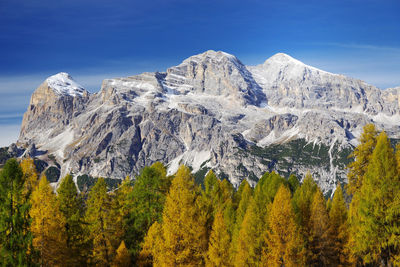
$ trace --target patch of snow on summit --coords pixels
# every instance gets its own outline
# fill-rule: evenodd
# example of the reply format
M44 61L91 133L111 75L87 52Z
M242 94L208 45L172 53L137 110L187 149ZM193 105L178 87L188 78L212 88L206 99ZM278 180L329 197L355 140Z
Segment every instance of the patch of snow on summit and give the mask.
M46 81L49 87L53 89L54 91L60 95L81 96L82 96L85 90L82 86L75 82L69 74L64 72L61 72L46 79Z

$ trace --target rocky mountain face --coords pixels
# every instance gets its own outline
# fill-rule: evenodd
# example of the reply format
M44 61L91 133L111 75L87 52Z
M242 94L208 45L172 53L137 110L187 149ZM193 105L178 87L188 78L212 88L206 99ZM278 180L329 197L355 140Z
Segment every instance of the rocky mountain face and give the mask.
M264 172L274 170L284 175L292 173L302 176L309 170L326 193L336 187L336 183L346 181L345 166L348 162L347 156L355 145L364 125L373 122L395 139L400 131L400 87L382 90L359 80L326 72L306 65L284 54L276 54L259 66L245 66L235 56L222 52L208 51L184 60L180 65L170 68L164 73L146 73L129 77L104 80L100 91L91 95L64 72L48 78L33 94L27 111L24 116L19 139L17 145L43 161L51 161L61 169L61 176L71 172L77 177L84 174L118 179L137 174L140 169L157 161L167 164L169 173L173 173L183 163L189 165L197 175L204 175L210 168L227 178L237 187L243 179L248 179L253 185Z

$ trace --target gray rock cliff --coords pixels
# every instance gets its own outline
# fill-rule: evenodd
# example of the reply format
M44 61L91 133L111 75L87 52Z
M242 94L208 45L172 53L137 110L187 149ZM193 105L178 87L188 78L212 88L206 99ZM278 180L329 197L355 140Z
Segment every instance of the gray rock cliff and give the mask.
M192 167L194 172L204 172L212 168L222 177L226 177L237 187L243 179L248 179L253 185L265 171L275 170L285 175L292 173L301 176L310 171L326 193L333 190L338 182L346 182L345 165L348 161L347 156L355 145L364 125L371 122L384 129L395 139L400 131L400 88L381 90L360 80L326 72L306 65L284 54L276 54L258 66L245 66L235 56L222 52L208 51L184 60L180 65L170 68L164 73L146 73L129 77L104 80L100 91L91 95L64 72L48 78L33 94L28 109L24 116L18 146L25 148L34 144L37 150L53 156L61 166L61 176L70 173L121 179L128 175L135 175L145 166L160 161L168 165L169 173L173 173L183 163Z

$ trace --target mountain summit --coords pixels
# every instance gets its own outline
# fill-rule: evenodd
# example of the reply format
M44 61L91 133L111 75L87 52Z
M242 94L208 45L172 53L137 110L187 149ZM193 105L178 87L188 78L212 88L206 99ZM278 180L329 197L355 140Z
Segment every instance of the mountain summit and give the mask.
M254 185L264 172L273 170L285 175L293 173L302 177L307 171L311 172L325 192L333 190L338 182L345 182L347 157L356 143L364 125L372 122L396 139L400 129L399 87L383 91L360 80L323 71L307 65L283 53L278 53L257 66L246 66L234 56L223 52L210 51L190 57L177 66L171 67L164 72L146 73L134 76L104 80L98 93L90 94L66 73L61 73L48 78L33 94L28 109L25 113L18 142L19 147L35 147L36 157L60 168L61 176L72 172L77 178L85 174L95 177L99 176L121 179L128 175L135 175L142 167L160 161L168 165L169 173L175 172L180 164L188 164L199 176L211 168L222 178L226 177L237 187L244 178Z
M85 89L80 85L74 81L72 77L67 73L61 72L46 79L46 82L50 88L52 88L57 94L62 95L77 96L81 96L85 93Z

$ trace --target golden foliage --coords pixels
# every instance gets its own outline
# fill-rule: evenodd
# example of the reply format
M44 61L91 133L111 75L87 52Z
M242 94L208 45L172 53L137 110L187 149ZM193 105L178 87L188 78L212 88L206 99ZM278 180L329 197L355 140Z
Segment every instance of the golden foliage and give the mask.
M131 266L131 260L130 255L128 249L127 249L124 241L122 241L116 252L116 255L113 262L111 266L114 267L127 267Z
M372 155L374 149L376 145L378 132L373 124L368 124L363 127L363 132L360 138L360 143L354 150L350 157L354 158L354 162L350 163L348 167L348 182L347 189L349 194L353 194L361 188L363 182L364 176L368 168L368 165Z
M266 246L263 251L262 262L262 266L300 266L304 265L304 257L303 244L295 220L295 216L291 201L291 192L286 186L282 185L277 192L268 217L269 227L266 236Z
M65 258L64 252L66 248L66 237L64 225L65 225L65 220L59 209L58 203L50 185L45 176L43 176L38 185L32 194L32 206L30 211L30 215L32 219L31 227L31 231L33 235L33 248L38 251L40 257L39 262L41 266L59 266L63 265Z
M333 248L333 243L331 239L330 240L331 235L330 230L331 230L330 225L328 214L326 209L326 205L324 197L321 191L318 189L314 195L312 204L311 208L310 229L309 245L308 262L310 265L319 266L325 266L329 265L332 261Z
M231 238L229 234L227 225L226 225L224 220L224 216L221 210L216 213L209 242L209 246L207 254L206 266L214 267L231 266L230 259L229 250L227 249L230 245Z
M162 236L161 247L154 257L156 262L163 266L196 266L203 265L208 242L207 238L206 219L200 208L201 207L199 190L188 168L182 165L176 174L166 199L162 220Z

